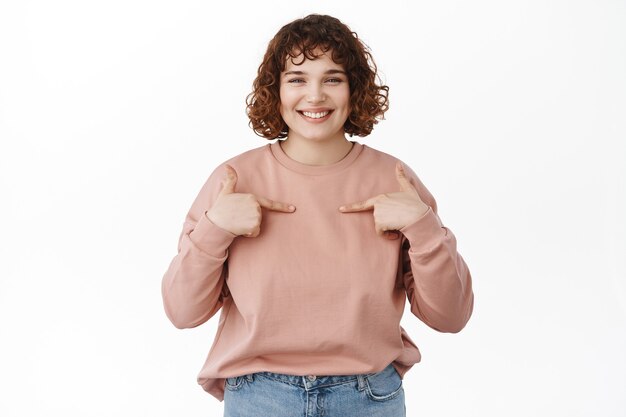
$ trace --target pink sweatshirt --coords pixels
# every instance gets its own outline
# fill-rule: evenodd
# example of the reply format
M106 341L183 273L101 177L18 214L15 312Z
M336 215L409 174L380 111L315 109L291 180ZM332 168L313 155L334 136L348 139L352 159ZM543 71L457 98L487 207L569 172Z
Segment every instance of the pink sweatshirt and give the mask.
M187 214L179 240L178 250L162 280L162 297L167 318L178 328L193 328L207 321L221 309L216 336L197 380L204 390L223 402L225 378L264 371L297 375L345 375L378 372L391 362L402 377L421 357L418 348L400 324L407 297L414 315L436 331L454 333L463 329L472 314L474 297L470 271L457 249L456 239L451 230L441 224L435 199L407 164L404 171L429 209L420 219L401 229L400 239L389 240L376 233L372 211L341 213L338 208L343 204L356 202L387 192L402 191L394 173L397 158L357 142L343 159L333 164L319 166L302 164L288 157L276 141L247 151L220 164L210 175ZM225 162L231 165L239 175L234 192L248 193L296 205L296 211L289 213L262 209L261 233L256 237L237 236L213 224L206 215L220 191Z

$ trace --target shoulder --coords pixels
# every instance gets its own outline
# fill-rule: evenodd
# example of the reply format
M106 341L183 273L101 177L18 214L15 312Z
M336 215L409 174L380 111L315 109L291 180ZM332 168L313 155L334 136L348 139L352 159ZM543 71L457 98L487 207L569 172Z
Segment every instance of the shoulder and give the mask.
M404 165L406 173L409 177L415 177L417 180L417 175L410 165L403 160L389 153L374 148L364 144L364 155L366 158L368 163L373 163L377 164L377 169L385 169L394 172L395 168L397 162L401 162Z
M263 160L266 160L269 152L270 143L269 143L256 147L238 154L220 162L213 170L210 176L213 177L217 176L221 177L226 171L225 166L228 164L238 172L244 172L250 170L254 170L254 168L259 166Z
M222 180L227 172L226 165L230 165L235 171L238 177L238 184L241 185L241 179L246 177L248 173L254 173L262 163L262 159L267 159L268 148L269 144L256 147L226 159L219 163L210 172L203 185L196 199L198 201L209 203L214 201L222 187Z
M422 200L436 211L436 202L432 194L423 182L411 165L400 158L383 151L365 145L364 148L368 166L376 166L376 170L379 172L385 172L392 176L395 176L396 165L399 161L403 165L405 174L409 181L417 190Z

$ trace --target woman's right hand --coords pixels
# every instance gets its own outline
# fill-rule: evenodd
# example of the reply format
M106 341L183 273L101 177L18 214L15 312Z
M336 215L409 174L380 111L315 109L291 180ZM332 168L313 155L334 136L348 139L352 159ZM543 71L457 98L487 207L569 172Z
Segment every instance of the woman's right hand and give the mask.
M248 237L257 237L260 233L260 228L262 217L262 213L261 206L271 210L292 213L296 208L286 203L276 202L267 198L248 193L237 193L234 191L237 180L237 172L229 165L225 163L226 173L222 181L222 188L218 196L211 209L206 212L206 216L216 225L236 235L242 235Z

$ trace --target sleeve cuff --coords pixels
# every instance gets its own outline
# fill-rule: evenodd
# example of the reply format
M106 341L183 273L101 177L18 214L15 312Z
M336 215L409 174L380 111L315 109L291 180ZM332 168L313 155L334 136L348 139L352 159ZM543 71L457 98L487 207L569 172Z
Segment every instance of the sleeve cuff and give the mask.
M400 229L400 230L406 237L410 244L412 252L427 252L430 248L434 247L441 238L446 235L446 231L443 227L439 219L430 206L424 215L414 222Z
M205 211L201 216L194 229L189 235L190 239L200 248L205 252L214 256L219 257L225 256L226 251L236 236L238 236L214 224L207 216Z

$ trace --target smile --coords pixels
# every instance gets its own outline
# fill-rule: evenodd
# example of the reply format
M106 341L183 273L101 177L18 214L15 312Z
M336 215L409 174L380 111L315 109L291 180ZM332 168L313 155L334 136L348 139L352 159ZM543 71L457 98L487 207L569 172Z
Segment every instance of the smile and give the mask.
M311 121L323 121L328 119L333 110L332 110L327 111L314 113L308 112L298 111L306 120Z

